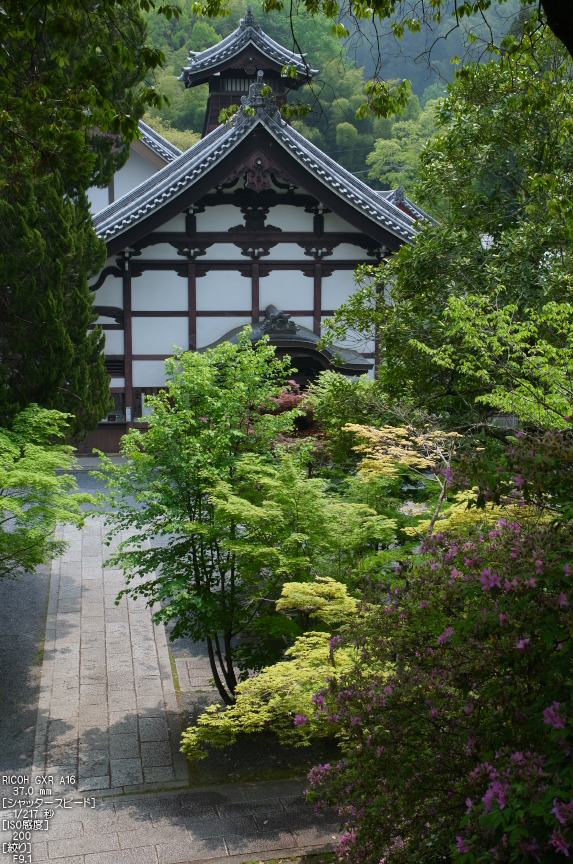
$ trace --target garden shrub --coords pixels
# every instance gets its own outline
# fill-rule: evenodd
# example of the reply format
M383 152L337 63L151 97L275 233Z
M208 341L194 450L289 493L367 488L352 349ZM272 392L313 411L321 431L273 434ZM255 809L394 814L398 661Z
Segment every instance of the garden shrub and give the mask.
M491 501L515 514L492 525L468 525L464 532L441 532L424 541L418 555L399 565L392 587L380 604L345 629L341 648L351 644L359 657L353 668L321 690L320 715L337 727L345 757L337 764L318 766L311 772L309 799L337 806L346 829L338 850L350 864L406 864L450 860L466 864L486 862L554 862L569 856L573 839L573 775L570 751L573 728L573 613L573 527L570 520L572 441L567 433L548 434L540 439L521 434L512 440L496 464L488 464L488 454L480 451L453 470L459 489L477 487L476 504Z

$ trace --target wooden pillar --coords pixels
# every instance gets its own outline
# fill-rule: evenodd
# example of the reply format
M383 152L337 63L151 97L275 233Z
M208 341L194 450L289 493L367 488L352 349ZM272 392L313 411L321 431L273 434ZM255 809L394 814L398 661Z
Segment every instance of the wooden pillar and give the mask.
M252 264L251 274L252 286L252 323L255 324L259 323L260 313L260 267L259 262L254 260Z
M314 333L319 336L321 335L322 301L322 264L318 259L314 265L314 285L313 306L314 326L313 324Z
M125 400L126 422L127 428L130 428L133 421L133 397L132 350L132 278L130 261L126 254L124 261L123 286L124 335L124 365L125 387ZM131 421L127 419L131 411Z
M189 322L189 350L196 350L197 340L197 313L196 290L196 267L194 259L188 262L188 300Z

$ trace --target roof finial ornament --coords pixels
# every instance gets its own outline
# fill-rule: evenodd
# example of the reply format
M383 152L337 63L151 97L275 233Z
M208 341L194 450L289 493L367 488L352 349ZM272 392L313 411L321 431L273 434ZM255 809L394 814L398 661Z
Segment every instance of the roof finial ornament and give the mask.
M262 95L265 88L264 79L264 71L260 69L257 73L257 78L256 83L252 83L249 87L248 95L241 97L241 104L242 108L253 109L257 110L264 109L270 114L279 114L279 109L276 103L276 100L269 87L268 95ZM247 112L252 114L252 111Z
M290 320L292 316L279 310L274 305L268 305L265 310L265 318L260 327L265 334L280 333L287 333L294 334L301 328L295 322Z
M247 8L247 12L244 19L241 19L240 24L241 29L244 29L248 27L252 27L258 29L257 24L256 26L252 7L250 4Z
M401 182L397 188L394 193L393 200L394 203L403 203L405 200L405 191Z

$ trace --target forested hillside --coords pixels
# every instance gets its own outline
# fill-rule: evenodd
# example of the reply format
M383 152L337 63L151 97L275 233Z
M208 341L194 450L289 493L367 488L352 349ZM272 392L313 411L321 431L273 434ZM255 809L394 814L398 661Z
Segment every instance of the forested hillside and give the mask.
M368 22L363 22L362 32L345 41L332 34L331 22L317 16L313 18L300 10L294 19L294 38L288 11L264 13L261 0L252 3L256 19L275 40L292 49L308 52L309 62L321 71L311 88L304 88L301 95L313 107L308 117L294 121L295 126L314 143L352 172L381 189L394 188L401 183L409 192L415 176L418 154L433 130L434 101L445 94L447 83L453 79L455 66L449 61L452 55L465 56L464 37L460 29L444 39L451 26L449 22L440 24L434 32L427 35L425 45L413 34L406 34L400 43L391 33L378 31ZM187 90L176 80L187 61L189 50L200 51L219 42L236 28L246 11L247 0L229 0L229 18L199 19L192 11L192 0L183 0L181 18L169 21L150 14L148 19L149 37L154 47L163 50L166 56L164 68L157 73L157 83L170 100L170 106L152 110L144 119L181 149L187 149L200 138L208 94L207 85ZM357 121L356 112L365 99L367 81L378 72L386 80L411 79L413 96L404 116L386 119L368 117ZM499 10L491 10L493 32L506 32L519 6L519 0L512 0ZM470 25L478 36L482 25ZM433 44L431 54L423 52ZM473 50L480 51L478 41Z

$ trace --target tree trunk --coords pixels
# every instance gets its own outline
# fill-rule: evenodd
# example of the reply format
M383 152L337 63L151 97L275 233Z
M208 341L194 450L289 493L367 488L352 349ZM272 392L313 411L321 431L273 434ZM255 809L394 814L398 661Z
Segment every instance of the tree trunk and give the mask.
M222 681L217 667L215 653L213 647L213 641L209 635L206 640L211 668L216 687L225 705L234 705L236 700L233 694L227 691Z
M565 46L572 57L573 55L573 6L570 0L541 0L541 4L548 26L554 34Z

